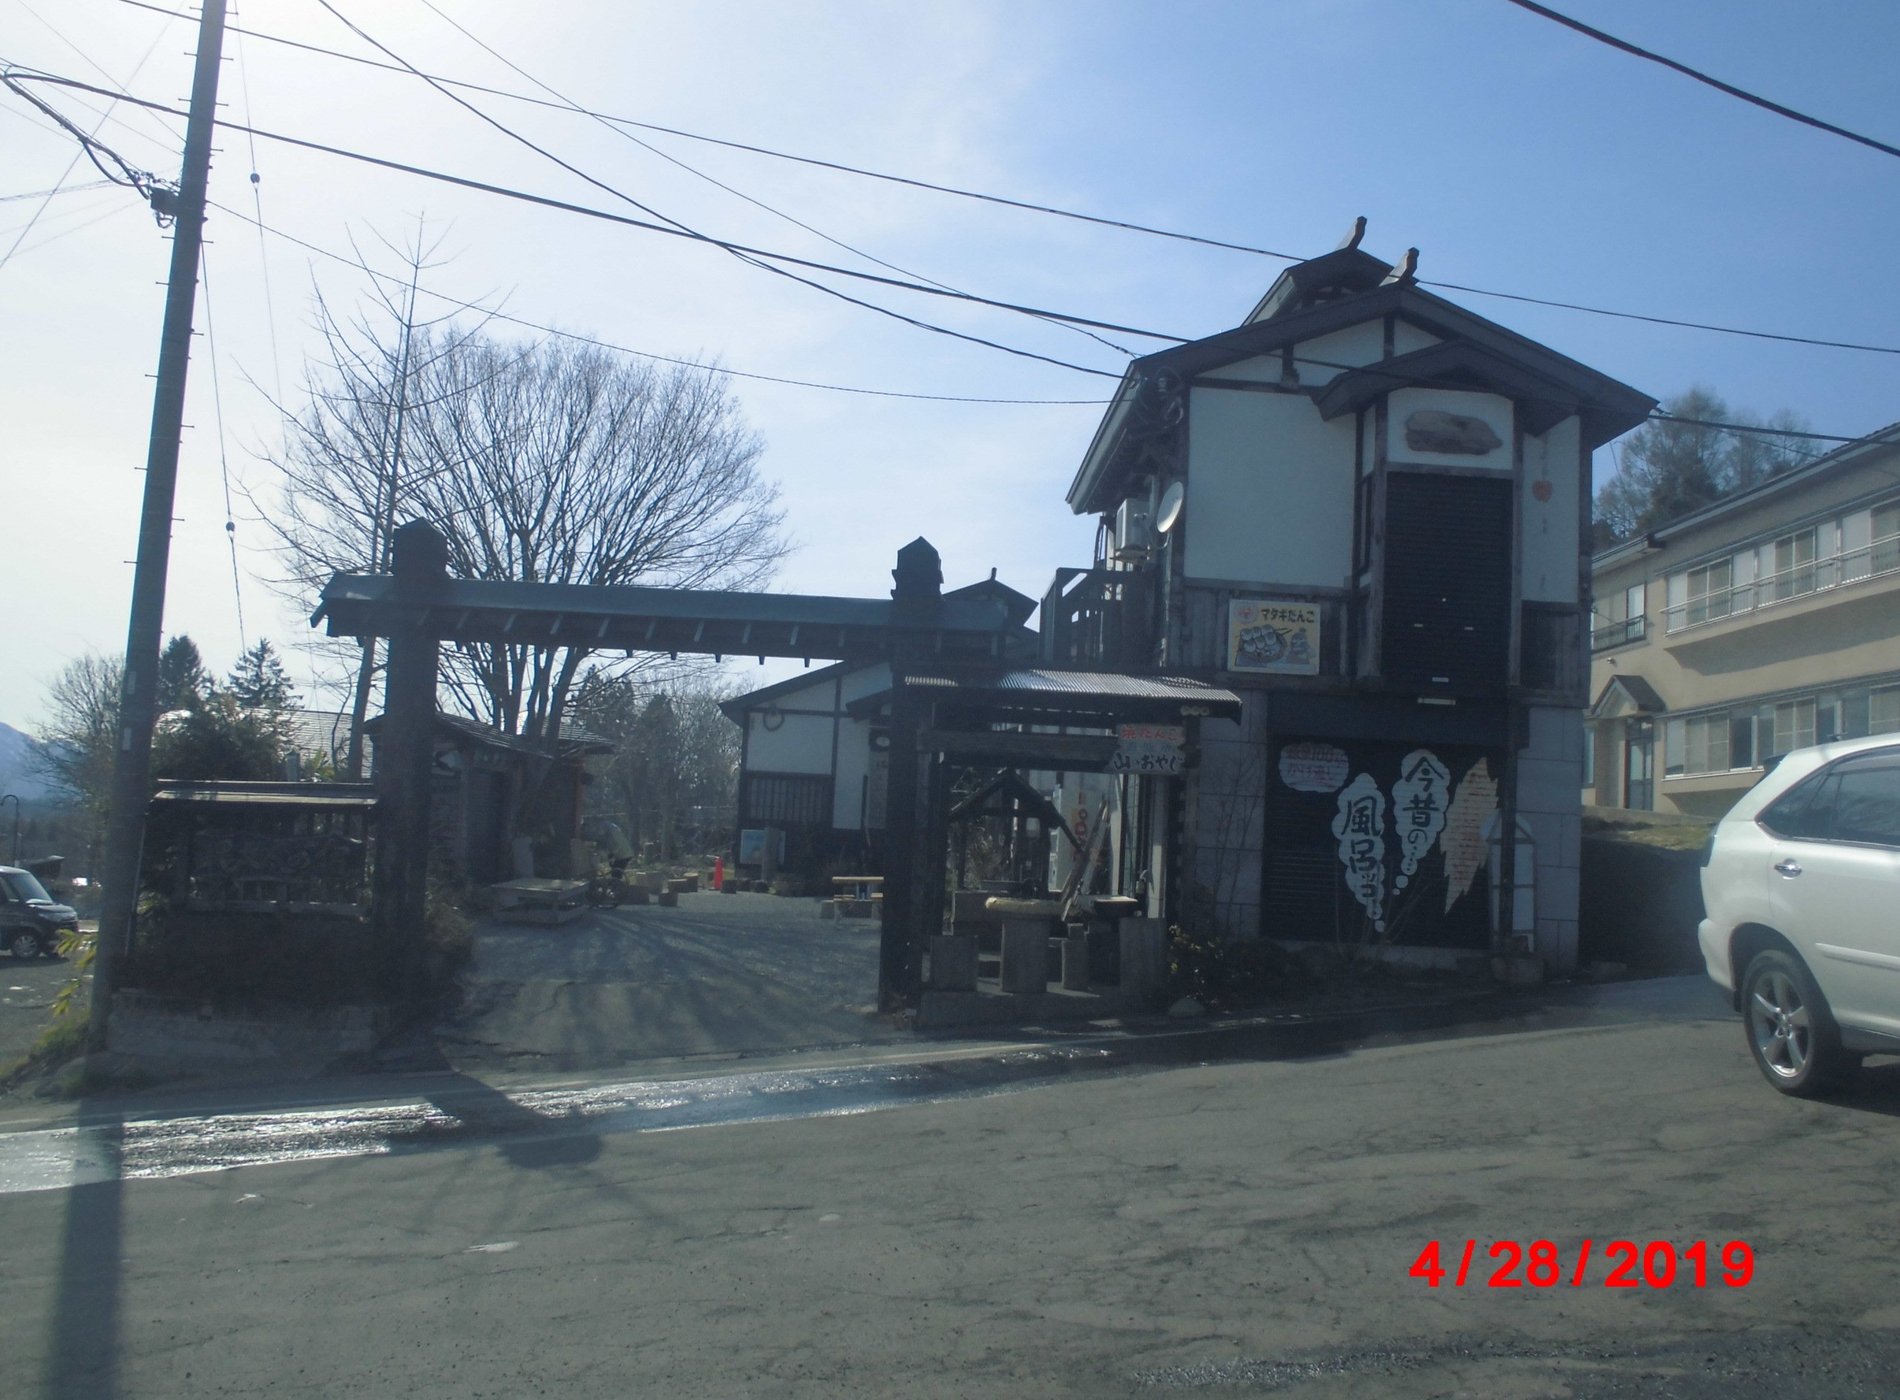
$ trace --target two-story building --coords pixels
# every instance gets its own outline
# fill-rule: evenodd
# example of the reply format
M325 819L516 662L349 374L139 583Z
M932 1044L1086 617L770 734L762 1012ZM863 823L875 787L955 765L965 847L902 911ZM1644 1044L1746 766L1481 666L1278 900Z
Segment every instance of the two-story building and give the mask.
M1425 961L1504 950L1563 974L1576 965L1592 451L1646 418L1653 399L1419 287L1415 251L1394 266L1360 249L1363 222L1338 250L1286 269L1238 328L1132 361L1066 496L1074 512L1102 518L1092 563L1060 570L1040 605L1038 670L999 678L905 673L918 704L959 703L962 725L1072 730L1096 760L1065 773L1046 732L1016 745L920 726L922 754L1022 752L1024 768L1054 773L1064 816L1108 822L1112 888L1141 898L1149 915L1234 937L1400 948ZM813 776L829 774L833 828L860 784L818 752L854 707L837 676L812 678L829 696L797 694ZM758 734L770 719L790 732L792 690L736 700L731 712L748 725L749 771L785 747ZM1186 758L1144 770L1145 745ZM1155 728L1116 733L1115 713Z
M1646 418L1653 399L1425 290L1415 282L1415 250L1394 267L1359 248L1364 222L1338 251L1288 268L1238 328L1133 362L1067 493L1072 510L1104 517L1103 547L1089 572L1065 571L1044 601L1045 656L1054 661L1163 669L1206 678L1243 696L1240 720L1201 722L1198 766L1180 785L1147 779L1127 810L1138 861L1155 872L1169 917L1210 916L1228 934L1460 951L1507 947L1562 973L1576 964L1582 734L1575 709L1585 700L1591 453Z
M1597 805L1709 817L1720 816L1781 753L1830 738L1900 732L1900 425L1895 425L1599 554L1593 563L1592 692L1585 801Z

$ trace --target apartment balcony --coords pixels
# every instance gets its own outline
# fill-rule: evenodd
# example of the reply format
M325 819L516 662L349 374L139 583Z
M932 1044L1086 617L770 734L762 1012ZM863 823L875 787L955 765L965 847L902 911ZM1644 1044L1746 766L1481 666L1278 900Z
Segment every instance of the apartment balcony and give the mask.
M1662 612L1665 645L1674 650L1695 646L1746 630L1794 623L1822 612L1867 606L1891 606L1900 590L1900 540L1889 537L1866 547L1810 561L1667 607Z
M1643 640L1647 633L1647 617L1639 616L1608 622L1598 622L1593 628L1591 634L1591 649L1593 653L1607 650Z

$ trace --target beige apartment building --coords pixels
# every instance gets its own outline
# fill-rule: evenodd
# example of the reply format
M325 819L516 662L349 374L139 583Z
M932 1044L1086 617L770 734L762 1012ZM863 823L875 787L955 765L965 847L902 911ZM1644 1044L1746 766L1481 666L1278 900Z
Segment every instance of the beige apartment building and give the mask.
M1834 738L1900 731L1900 423L1599 555L1593 560L1591 706L1586 715L1585 803L1708 817L1720 815L1761 776L1765 763L1792 749Z

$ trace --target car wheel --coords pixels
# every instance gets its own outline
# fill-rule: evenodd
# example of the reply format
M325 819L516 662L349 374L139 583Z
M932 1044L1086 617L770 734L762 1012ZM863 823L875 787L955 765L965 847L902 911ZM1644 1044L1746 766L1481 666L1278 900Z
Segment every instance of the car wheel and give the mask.
M13 958L22 961L38 957L43 953L42 943L37 933L27 929L18 929L6 935L6 948Z
M1770 950L1760 954L1749 963L1743 982L1742 1006L1749 1049L1765 1078L1779 1091L1796 1097L1812 1097L1840 1088L1858 1069L1861 1059L1842 1048L1839 1031L1825 1000L1804 963L1785 952Z

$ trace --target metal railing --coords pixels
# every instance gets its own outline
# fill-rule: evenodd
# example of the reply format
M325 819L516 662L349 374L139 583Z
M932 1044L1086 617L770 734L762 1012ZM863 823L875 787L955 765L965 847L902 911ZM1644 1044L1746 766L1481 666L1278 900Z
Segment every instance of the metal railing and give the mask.
M1597 623L1592 629L1591 644L1593 651L1599 651L1642 639L1646 634L1646 616L1639 615L1621 620Z
M1755 579L1711 592L1663 609L1666 632L1671 634L1753 612L1821 592L1900 572L1900 536L1889 536L1864 547L1800 563Z

